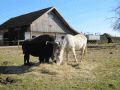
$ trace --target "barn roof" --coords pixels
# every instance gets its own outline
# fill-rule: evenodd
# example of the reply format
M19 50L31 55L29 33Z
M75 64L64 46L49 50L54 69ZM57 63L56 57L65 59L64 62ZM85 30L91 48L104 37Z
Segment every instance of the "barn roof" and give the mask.
M24 26L25 25L29 25L35 20L44 14L48 11L51 10L51 12L54 8L54 10L59 17L60 17L64 24L68 26L69 29L70 27L70 31L75 34L79 33L71 27L64 19L54 7L50 7L48 8L47 8L37 11L22 15L15 17L12 18L8 20L2 24L0 26L0 30L6 29L14 27Z
M50 7L51 8L47 8L37 11L26 14L12 18L7 21L0 26L0 29L6 29L12 27L26 25L28 25L42 15L47 11L52 8Z

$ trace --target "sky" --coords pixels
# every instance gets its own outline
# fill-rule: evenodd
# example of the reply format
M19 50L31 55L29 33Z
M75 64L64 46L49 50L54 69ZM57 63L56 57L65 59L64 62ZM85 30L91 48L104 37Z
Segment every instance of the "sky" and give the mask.
M120 36L120 32L116 31L113 30L113 27L114 21L112 17L116 16L114 11L116 7L120 4L120 0L0 0L0 24L4 23L7 20L13 17L14 17L31 12L39 10L45 8L53 6L57 9L60 14L61 14L71 27L72 27L77 31L79 32L92 34L97 33L101 34L106 33L108 33L114 36Z

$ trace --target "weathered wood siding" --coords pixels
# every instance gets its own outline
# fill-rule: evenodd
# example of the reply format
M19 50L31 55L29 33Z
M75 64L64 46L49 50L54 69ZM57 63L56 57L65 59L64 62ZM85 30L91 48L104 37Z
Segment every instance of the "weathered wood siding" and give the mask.
M44 32L48 32L51 33L49 32L56 33L70 33L68 29L67 31L67 28L55 14L51 12L47 13L42 16L36 20L31 24L31 31L34 32L38 32L36 31L44 33Z
M58 36L59 35L64 36L66 34L62 33L57 33L45 32L34 32L36 31L32 32L32 36L36 36L43 35L48 34L46 35Z

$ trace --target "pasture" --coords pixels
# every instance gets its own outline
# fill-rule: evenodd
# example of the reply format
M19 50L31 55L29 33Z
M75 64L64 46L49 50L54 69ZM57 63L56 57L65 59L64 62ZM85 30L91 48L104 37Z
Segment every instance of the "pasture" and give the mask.
M22 47L0 48L0 90L120 90L120 45L101 45L101 46L88 48L86 56L84 58L82 63L78 63L74 62L73 55L69 55L69 61L63 60L63 64L59 66L55 64L42 64L40 65L36 62L38 62L37 58L33 57L29 60L35 64L32 66L23 66L23 56L21 48ZM14 82L4 82L8 77L12 79L13 79ZM77 51L77 58L81 58L79 56L79 51Z

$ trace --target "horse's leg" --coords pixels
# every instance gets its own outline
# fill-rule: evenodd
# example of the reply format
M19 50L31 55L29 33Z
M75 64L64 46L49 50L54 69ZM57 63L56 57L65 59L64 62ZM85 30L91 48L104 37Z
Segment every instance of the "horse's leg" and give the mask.
M29 61L29 54L25 54L24 57L24 65L29 65L30 64Z
M82 48L81 51L81 58L80 62L83 60L84 48Z
M78 62L77 58L76 57L75 49L73 47L72 50L74 57L75 61Z
M85 46L84 49L85 51L84 52L85 57L87 53L87 46Z
M64 57L63 53L64 55L64 48L62 48L60 52L60 55L58 56L57 65L60 65L61 64L63 60L63 55Z
M68 62L69 55L68 51L67 53L66 51L66 56Z
M87 49L85 45L82 49L81 60L82 61L84 56L86 55Z
M68 62L69 55L69 51L67 49L66 51L66 59Z

